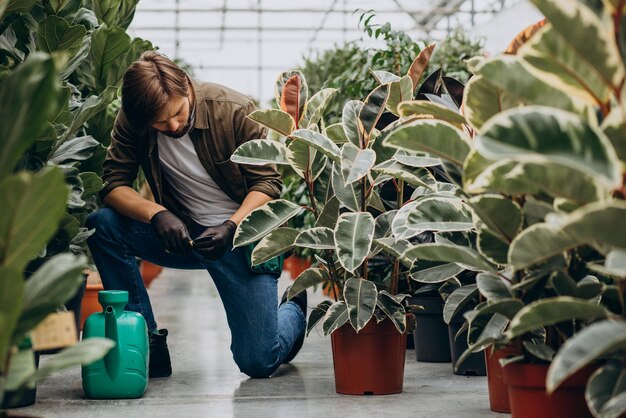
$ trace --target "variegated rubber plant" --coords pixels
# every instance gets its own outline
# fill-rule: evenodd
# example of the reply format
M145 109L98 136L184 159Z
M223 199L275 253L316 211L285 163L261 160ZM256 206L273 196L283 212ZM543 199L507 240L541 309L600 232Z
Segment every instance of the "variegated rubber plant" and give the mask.
M476 286L461 287L450 296L447 316L457 311L469 298L479 293L485 301L467 315L471 350L477 351L491 344L520 343L522 361L551 363L546 381L549 393L587 364L598 368L587 383L586 398L594 417L618 417L626 413L626 296L626 187L626 102L625 71L626 51L624 0L531 0L548 20L514 55L470 59L468 65L474 75L465 88L463 102L464 116L425 108L426 102L399 103L398 109L405 115L411 108L426 116L399 127L381 143L417 156L419 152L444 160L450 173L457 171L462 185L453 196L433 195L420 197L410 204L406 227L412 233L425 228L443 233L468 228L473 240L440 239L434 243L409 246L402 254L402 258L428 260L442 266L452 262L479 272ZM439 210L428 210L428 206L437 204Z
M268 138L249 141L235 151L230 160L242 164L274 164L290 166L307 185L310 204L305 207L285 200L274 200L252 212L239 225L233 242L236 247L258 242L252 255L252 264L259 264L299 246L316 250L317 264L296 277L288 297L319 283L331 283L333 301L324 301L315 308L310 316L308 331L321 321L324 333L328 335L348 322L358 333L373 317L378 321L390 318L400 333L407 332L407 318L411 312L405 301L408 295L398 293L398 282L403 277L407 280L408 264L400 257L409 241L395 239L391 225L404 223L397 216L410 201L403 194L405 182L421 190L437 190L437 183L433 175L423 167L439 164L439 159L412 155L383 146L382 141L396 127L406 122L406 117L379 131L376 126L385 110L399 117L398 103L412 98L435 45L423 50L415 60L407 75L400 77L384 72L373 72L379 84L363 101L351 100L344 105L341 123L325 126L322 115L335 90L325 89L308 98L306 82L301 73L293 71L280 74L276 84L276 99L280 109L259 110L248 116L271 130ZM311 212L316 218L315 227L304 232L282 226L291 218L303 210ZM369 260L384 254L393 270L388 281L371 273ZM398 192L394 202L384 202L379 193L380 185L390 182Z

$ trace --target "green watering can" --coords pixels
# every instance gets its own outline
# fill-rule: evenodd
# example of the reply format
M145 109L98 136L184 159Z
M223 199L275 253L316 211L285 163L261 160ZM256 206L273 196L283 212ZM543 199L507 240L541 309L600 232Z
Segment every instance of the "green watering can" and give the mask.
M85 322L83 330L83 339L94 337L106 337L117 343L104 358L82 368L82 385L87 398L96 399L113 399L140 398L145 392L148 385L148 367L149 355L148 332L146 322L142 315L138 313L124 310L128 300L128 291L110 291L98 292L98 300L104 310L89 316Z

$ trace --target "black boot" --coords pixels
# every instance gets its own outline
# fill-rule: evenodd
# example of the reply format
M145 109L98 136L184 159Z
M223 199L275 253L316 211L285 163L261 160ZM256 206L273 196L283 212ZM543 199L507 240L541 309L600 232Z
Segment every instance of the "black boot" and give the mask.
M149 361L149 378L167 377L172 374L171 363L169 352L166 339L168 333L167 329L161 329L156 333L150 332L149 335L150 356Z
M296 340L291 350L287 356L283 361L283 365L284 364L291 362L302 348L306 332L303 332L301 336ZM307 294L306 290L305 290L292 297L290 300L294 302L300 308L303 313L306 321L307 311ZM281 305L287 302L287 295L291 287L290 285L285 291L281 299L280 305Z

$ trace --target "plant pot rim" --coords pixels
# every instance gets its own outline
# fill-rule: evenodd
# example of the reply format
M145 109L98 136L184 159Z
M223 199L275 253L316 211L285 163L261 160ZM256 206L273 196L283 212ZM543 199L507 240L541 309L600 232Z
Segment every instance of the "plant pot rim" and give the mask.
M400 333L390 319L386 318L378 324L373 316L361 330L357 333L349 321L332 332L331 335L337 334L367 335L402 335L407 334L407 331ZM387 329L381 330L382 326Z
M104 290L104 288L102 284L101 283L99 284L87 284L86 286L86 290L91 291L100 290Z

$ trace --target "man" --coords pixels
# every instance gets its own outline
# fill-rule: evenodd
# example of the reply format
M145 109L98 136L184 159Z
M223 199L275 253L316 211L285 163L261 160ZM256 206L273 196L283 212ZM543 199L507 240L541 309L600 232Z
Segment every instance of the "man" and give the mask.
M303 345L306 317L306 292L301 293L286 303L285 295L279 307L277 299L277 273L254 273L249 266L249 254L242 248L232 249L233 237L238 223L254 209L279 196L282 184L274 166L245 166L232 163L229 158L237 147L248 140L262 138L266 133L262 127L245 117L255 108L250 98L223 86L192 81L173 61L158 53L150 50L128 68L124 76L122 88L122 107L117 116L103 169L104 188L99 196L107 207L89 215L86 226L97 229L87 242L106 289L128 290L129 294L127 309L141 313L146 319L150 335L150 377L165 377L172 373L166 340L167 330L157 328L149 298L137 268L136 257L167 267L183 269L207 269L215 283L225 308L232 337L231 348L235 361L243 373L256 378L268 377L283 363L291 361ZM155 198L155 203L143 198L131 187L141 166Z

